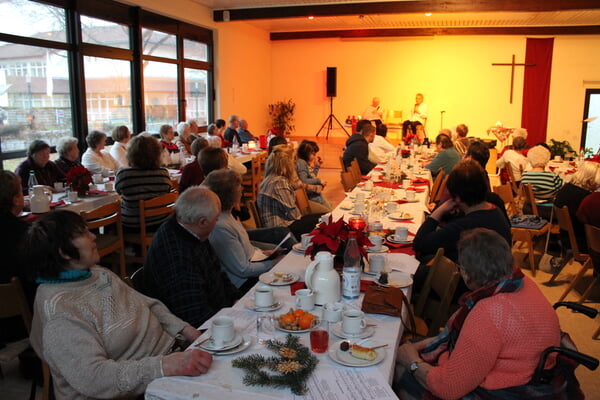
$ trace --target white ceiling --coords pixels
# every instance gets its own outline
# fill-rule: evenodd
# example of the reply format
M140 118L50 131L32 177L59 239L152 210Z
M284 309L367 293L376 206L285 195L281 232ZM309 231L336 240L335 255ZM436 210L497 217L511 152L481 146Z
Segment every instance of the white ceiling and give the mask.
M504 27L583 26L600 25L600 8L591 10L577 10L538 12L483 12L461 13L436 13L426 17L424 13L414 14L372 14L341 16L332 16L316 17L311 20L304 17L300 18L260 19L245 21L248 23L270 32L301 31L333 30L376 29L424 28L441 28ZM348 1L338 0L285 0L281 1L265 0L193 0L214 10L249 8L318 5L348 3ZM355 0L351 3L369 3L369 1ZM398 0L377 0L381 2Z

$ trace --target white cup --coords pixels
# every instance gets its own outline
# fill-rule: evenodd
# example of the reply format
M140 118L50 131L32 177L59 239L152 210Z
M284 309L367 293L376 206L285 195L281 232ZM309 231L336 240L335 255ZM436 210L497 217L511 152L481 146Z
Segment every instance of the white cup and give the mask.
M60 192L64 191L64 183L62 182L55 182L54 185L54 191L56 192Z
M369 236L369 240L374 245L369 248L373 251L380 251L382 247L384 240L385 239L381 236L377 235L371 235L373 236Z
M383 272L385 270L386 262L386 256L381 254L374 254L369 257L369 261L370 265L369 267L369 271L374 274Z
M342 324L342 329L344 333L352 335L359 335L366 326L367 324L364 318L364 313L359 310L351 309L347 310L343 313Z
M301 235L301 246L302 250L305 250L311 245L312 235L311 235L307 233Z
M323 306L323 317L324 321L333 323L338 322L342 319L342 313L344 309L343 303L339 302L331 302L333 303L328 303Z
M356 202L364 203L366 197L365 193L360 192L356 194Z
M554 162L555 161L559 162L562 161L562 157L558 155L557 154L554 158Z
M383 223L379 222L372 222L370 223L369 224L369 229L368 227L369 232L379 232L383 230Z
M409 179L403 179L402 181L402 185L405 189L411 186L411 180Z
M102 174L94 174L93 177L93 181L95 184L99 184L103 183L103 178Z
M314 308L315 304L314 293L311 289L301 289L296 291L295 295L296 299L295 301L296 307L301 309L305 311L310 311Z
M211 337L214 343L216 348L223 347L227 343L231 341L234 337L235 332L232 318L228 316L221 316L213 319L212 324Z
M68 194L68 201L70 202L74 202L78 201L78 193L75 191L70 191Z
M387 214L391 214L395 212L397 208L397 203L395 202L390 202L386 203L386 211L389 213Z
M248 145L249 144L245 143L243 144L242 145L242 151L244 152L248 152Z
M373 182L380 182L381 180L381 173L377 172L373 172L371 178Z
M108 191L114 191L114 184L112 182L108 182L106 183L105 184L105 190Z
M92 191L98 190L98 185L96 184L90 184L89 186L89 190Z
M361 214L364 212L365 208L365 203L360 201L357 201L354 205L354 207L353 212L356 214Z
M408 236L408 228L404 226L397 226L395 230L395 239L399 241L406 241Z
M414 201L416 197L416 192L412 190L407 190L406 193L406 200L409 201Z
M365 182L365 187L364 185L365 190L369 190L369 191L373 189L373 182L369 180Z
M269 307L273 305L274 301L273 292L271 288L266 286L258 286L255 290L254 301L256 307Z

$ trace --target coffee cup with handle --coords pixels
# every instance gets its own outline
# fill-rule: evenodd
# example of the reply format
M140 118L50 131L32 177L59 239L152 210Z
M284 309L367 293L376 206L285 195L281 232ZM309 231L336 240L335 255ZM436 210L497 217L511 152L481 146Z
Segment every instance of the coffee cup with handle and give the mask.
M255 289L255 294L254 299L255 308L260 308L271 307L274 303L273 291L270 287L261 285Z
M296 300L295 301L296 307L297 307L305 311L311 311L315 306L315 299L314 292L310 289L301 289L296 291L295 296Z
M349 335L360 335L367 324L362 311L354 309L344 311L342 319L342 328L343 332Z
M235 331L232 317L226 316L220 316L213 319L212 324L211 337L216 348L221 348L233 339L235 335Z
M381 254L374 254L369 257L369 272L375 274L383 272L385 270L386 262L387 260L385 255Z
M376 251L375 252L381 251L384 240L385 239L381 236L377 235L373 235L369 237L369 241L374 245L370 247L371 252L372 251Z

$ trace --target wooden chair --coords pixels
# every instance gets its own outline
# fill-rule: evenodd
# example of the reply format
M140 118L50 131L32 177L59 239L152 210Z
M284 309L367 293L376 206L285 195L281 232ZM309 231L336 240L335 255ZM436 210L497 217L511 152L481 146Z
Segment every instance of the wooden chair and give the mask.
M340 165L342 170L342 172L347 172L347 167L346 167L344 162L343 160L343 156L339 156Z
M170 181L171 187L171 191L179 193L179 181L176 179L171 179Z
M258 209L256 203L256 201L250 200L249 200L245 202L245 204L248 209L251 216L254 221L254 224L256 228L262 228L263 226Z
M139 200L139 213L140 229L139 234L125 234L125 242L135 244L141 246L141 257L130 257L132 261L136 262L140 264L144 264L146 257L148 248L153 238L154 232L147 232L146 225L146 219L150 217L156 217L174 214L174 204L178 197L178 193L170 192L160 196L146 200Z
M438 334L441 327L443 327L449 317L450 305L454 295L460 279L460 274L456 265L453 261L444 256L444 249L440 247L431 263L424 285L418 298L415 308L415 321L417 334L424 336L434 336ZM437 299L432 299L430 295L433 291L437 296Z
M533 191L530 184L525 183L521 185L521 191L525 201L526 202L530 203L531 207L531 214L538 216L539 216L539 212Z
M431 189L428 204L433 203L435 198L444 178L445 173L441 169L433 182Z
M341 172L340 174L341 178L341 182L343 186L345 192L349 192L351 191L355 188L356 184L356 183L353 176L351 172Z
M586 239L590 255L584 263L581 268L558 301L562 301L569 293L589 268L595 268L596 270L600 269L600 266L594 266L592 256L595 252L600 257L600 228L587 224L585 224ZM594 286L598 283L598 276L594 276L591 283L588 286L577 302L581 304L582 302L586 300ZM599 334L597 331L595 335Z
M489 158L485 168L489 175L496 175L497 173L496 162L498 158L498 150L494 147L493 147L489 149Z
M257 155L252 158L251 164L250 171L244 175L242 182L242 186L243 190L242 194L242 198L250 199L256 201L257 197L258 197L259 187L262 177L261 172L261 168L260 159Z
M311 211L311 207L309 201L308 195L307 194L305 188L301 187L295 190L295 192L296 204L303 216L304 215L308 215L312 213Z
M110 255L115 255L118 259L118 263L111 261L113 271L123 279L126 275L125 249L121 215L121 207L120 200L112 203L101 206L89 211L82 211L81 216L86 222L89 230L94 230L96 235L96 243L99 255L103 257ZM114 267L118 264L118 268Z
M554 206L554 213L558 222L559 229L567 233L569 240L571 253L568 253L567 258L564 265L572 263L572 261L577 261L583 265L587 260L589 256L580 252L576 238L571 218L567 206L560 207ZM548 283L552 283L561 271L556 271ZM562 301L562 297L561 299L558 301Z
M355 183L356 184L357 184L362 181L362 176L359 164L357 158L353 159L349 168L347 169L352 173Z
M517 183L515 179L514 172L510 163L507 162L505 165L505 168L508 174L510 182L510 185L514 194L514 195L518 194L518 188ZM522 174L522 169L521 172Z
M511 216L519 213L514 198L512 189L510 184L505 184L493 187L493 192L497 194L502 200L505 204L505 207L508 215Z
M441 198L443 193L444 193L449 175L446 175L443 179L441 184L440 185L436 194L433 199L433 202L439 202Z

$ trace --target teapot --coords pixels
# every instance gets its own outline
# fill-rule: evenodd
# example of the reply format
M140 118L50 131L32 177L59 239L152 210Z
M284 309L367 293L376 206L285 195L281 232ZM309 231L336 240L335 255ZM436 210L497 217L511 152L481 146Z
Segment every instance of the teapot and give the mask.
M317 253L314 261L309 264L305 273L305 282L307 287L315 292L315 304L322 305L332 302L338 302L340 299L340 277L338 273L334 268L333 263L333 255L325 251Z
M50 211L50 203L52 199L52 195L50 191L46 189L45 185L34 185L33 188L33 193L30 197L30 209L32 213L45 213Z

